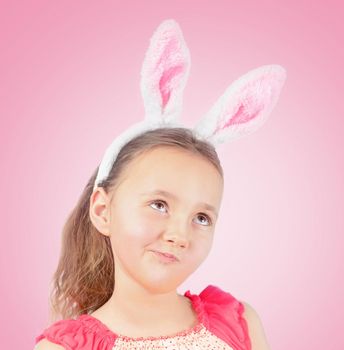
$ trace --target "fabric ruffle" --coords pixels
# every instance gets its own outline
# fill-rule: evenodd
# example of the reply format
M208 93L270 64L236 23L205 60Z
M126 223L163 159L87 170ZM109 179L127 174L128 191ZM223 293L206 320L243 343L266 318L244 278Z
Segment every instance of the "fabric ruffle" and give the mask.
M43 333L35 338L35 344L37 344L40 340L44 338L56 344L61 345L67 350L83 349L84 350L111 350L114 343L114 336L109 332L98 327L94 328L95 323L89 322L85 324L79 320L71 319L64 319L56 322L44 330Z
M211 333L223 341L236 350L251 350L251 344L246 321L243 317L244 307L242 303L229 293L213 285L208 285L199 295L195 294L191 294L189 290L184 293L191 301L194 310L198 318L198 324L187 332L186 331L184 336L191 335L203 325ZM44 338L56 344L62 345L67 350L74 350L78 349L87 350L112 350L119 335L114 333L98 320L90 315L84 314L75 319L67 319L58 321L47 328L40 335L35 338L35 344Z
M251 343L248 331L248 326L246 320L242 315L244 311L244 305L232 295L216 286L212 285L208 285L199 295L190 293L190 291L185 292L185 296L187 296L192 300L195 310L197 310L200 319L207 329L235 349L242 350L251 350Z

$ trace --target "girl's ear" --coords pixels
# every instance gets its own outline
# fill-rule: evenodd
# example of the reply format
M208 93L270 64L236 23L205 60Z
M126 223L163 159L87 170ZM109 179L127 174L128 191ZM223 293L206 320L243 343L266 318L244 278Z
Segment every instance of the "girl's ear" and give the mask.
M97 187L95 191L94 190L90 197L89 208L89 213L90 219L92 223L99 232L107 236L110 236L110 202L109 197L106 193L102 187Z
M162 22L156 30L150 40L150 44L145 56L141 71L141 80L140 87L144 102L145 114L145 119L154 121L162 119L167 122L173 121L177 121L182 109L182 97L184 88L189 74L190 64L190 54L183 37L182 32L178 24L174 20L170 19Z
M231 84L217 101L208 113L198 122L194 128L197 134L211 142L215 146L229 140L233 140L252 133L262 126L270 114L278 99L281 90L286 78L286 70L282 67L278 65L265 65L250 71Z

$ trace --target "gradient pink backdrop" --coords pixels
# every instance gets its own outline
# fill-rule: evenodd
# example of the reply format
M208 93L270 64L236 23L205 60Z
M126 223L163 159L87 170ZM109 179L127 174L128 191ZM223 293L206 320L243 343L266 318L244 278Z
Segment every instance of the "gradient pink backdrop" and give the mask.
M219 149L225 173L225 192L212 253L196 273L178 289L181 293L188 289L198 293L208 284L215 284L252 305L261 317L272 350L307 349L343 349L344 280L343 253L344 238L343 199L344 194L343 119L343 8L339 1L314 2L308 1L151 1L64 1L1 1L0 22L2 39L0 65L2 188L1 212L3 225L1 237L1 349L33 349L35 337L48 325L48 299L49 283L58 261L62 225L109 144L116 135L143 117L143 104L139 89L139 77L142 61L152 33L162 20L173 17L181 26L192 58L190 77L185 91L183 121L189 128L209 109L231 81L250 70L264 64L277 63L287 68L288 78L279 101L266 125L255 134Z

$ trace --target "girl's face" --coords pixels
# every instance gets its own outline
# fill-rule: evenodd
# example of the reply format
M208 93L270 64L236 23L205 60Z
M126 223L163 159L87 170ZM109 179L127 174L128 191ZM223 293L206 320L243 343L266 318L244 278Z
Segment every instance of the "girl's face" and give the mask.
M110 212L109 229L115 262L115 284L121 283L120 278L125 275L148 290L163 293L176 289L188 276L194 272L207 256L212 245L215 226L221 202L223 189L223 179L214 166L207 160L183 150L165 146L153 149L135 158L126 168L119 179L120 183L114 192L110 205ZM166 252L176 256L179 261L167 262L163 260L153 251Z

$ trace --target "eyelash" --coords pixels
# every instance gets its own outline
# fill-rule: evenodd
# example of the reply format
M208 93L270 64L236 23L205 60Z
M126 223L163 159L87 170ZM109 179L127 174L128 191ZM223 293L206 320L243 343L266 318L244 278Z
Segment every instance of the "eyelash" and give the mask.
M162 203L166 206L168 207L167 203L163 200L155 200L151 202L150 201L150 205L156 203ZM202 213L198 213L200 214L205 217L206 217L209 222L209 225L208 226L212 225L212 221L210 217L206 214ZM203 225L201 226L205 226L207 225Z

